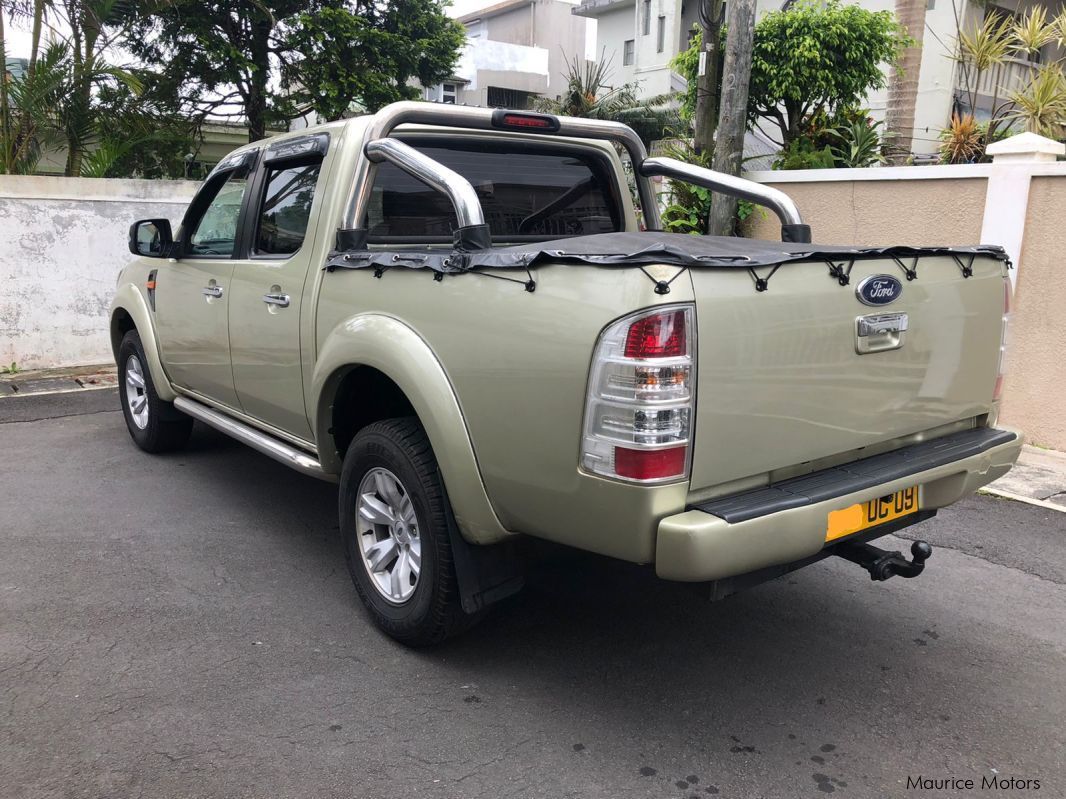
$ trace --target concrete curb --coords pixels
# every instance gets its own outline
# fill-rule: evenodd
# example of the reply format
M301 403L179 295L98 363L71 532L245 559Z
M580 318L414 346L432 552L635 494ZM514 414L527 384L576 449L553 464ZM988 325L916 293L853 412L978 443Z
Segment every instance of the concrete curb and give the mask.
M5 374L0 380L0 398L9 398L69 393L115 387L117 383L116 367L112 365L103 364L88 366L18 372L14 374Z
M1066 453L1025 445L1016 465L1008 474L984 488L983 492L1061 512L1066 512Z
M984 488L980 489L978 493L998 497L1031 505L1063 513L1066 513L1066 506L1061 505L1027 496L1000 489L994 487L994 483Z

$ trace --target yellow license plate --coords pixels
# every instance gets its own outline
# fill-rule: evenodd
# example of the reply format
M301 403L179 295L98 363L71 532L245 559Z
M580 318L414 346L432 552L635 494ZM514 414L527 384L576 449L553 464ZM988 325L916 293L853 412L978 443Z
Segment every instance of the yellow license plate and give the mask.
M828 518L826 541L831 541L916 513L919 509L919 487L913 486L890 495L830 512Z

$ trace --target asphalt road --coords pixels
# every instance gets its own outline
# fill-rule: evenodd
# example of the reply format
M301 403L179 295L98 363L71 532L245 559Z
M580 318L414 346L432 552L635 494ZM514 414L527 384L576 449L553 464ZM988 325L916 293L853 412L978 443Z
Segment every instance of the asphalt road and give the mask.
M526 591L465 636L430 651L409 651L376 633L361 612L336 538L335 491L201 428L186 453L161 458L141 454L127 437L113 392L0 400L0 797L114 797L761 797L1066 796L1066 514L984 497L969 499L915 530L937 547L923 577L875 584L850 563L829 561L713 605L695 587L658 582L647 570L588 556L551 560L537 568ZM908 790L907 779L1021 778L1041 782L1028 790Z

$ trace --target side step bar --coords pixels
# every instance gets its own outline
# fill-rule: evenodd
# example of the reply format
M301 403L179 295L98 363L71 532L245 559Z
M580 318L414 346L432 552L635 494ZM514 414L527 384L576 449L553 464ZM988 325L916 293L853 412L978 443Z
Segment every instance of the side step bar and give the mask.
M329 482L337 482L337 476L324 472L319 461L313 456L275 438L264 432L228 416L208 406L180 395L173 402L175 408L193 418L245 444L275 460L303 474Z

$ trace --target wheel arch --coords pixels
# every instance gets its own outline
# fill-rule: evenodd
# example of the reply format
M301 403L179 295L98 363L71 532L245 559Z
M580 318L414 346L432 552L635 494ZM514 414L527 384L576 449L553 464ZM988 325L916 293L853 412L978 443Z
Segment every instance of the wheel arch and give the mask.
M112 350L117 364L119 346L124 336L131 330L137 331L148 362L148 367L157 395L166 402L172 402L177 396L171 385L163 368L153 326L151 313L143 296L132 284L124 284L118 288L110 309L109 330Z
M327 472L340 473L345 448L360 427L380 419L414 414L425 429L438 462L457 524L466 539L473 543L490 544L510 536L493 509L482 481L473 446L456 394L444 370L427 343L405 323L384 314L361 314L342 321L326 338L320 350L312 378L313 420L320 461Z

